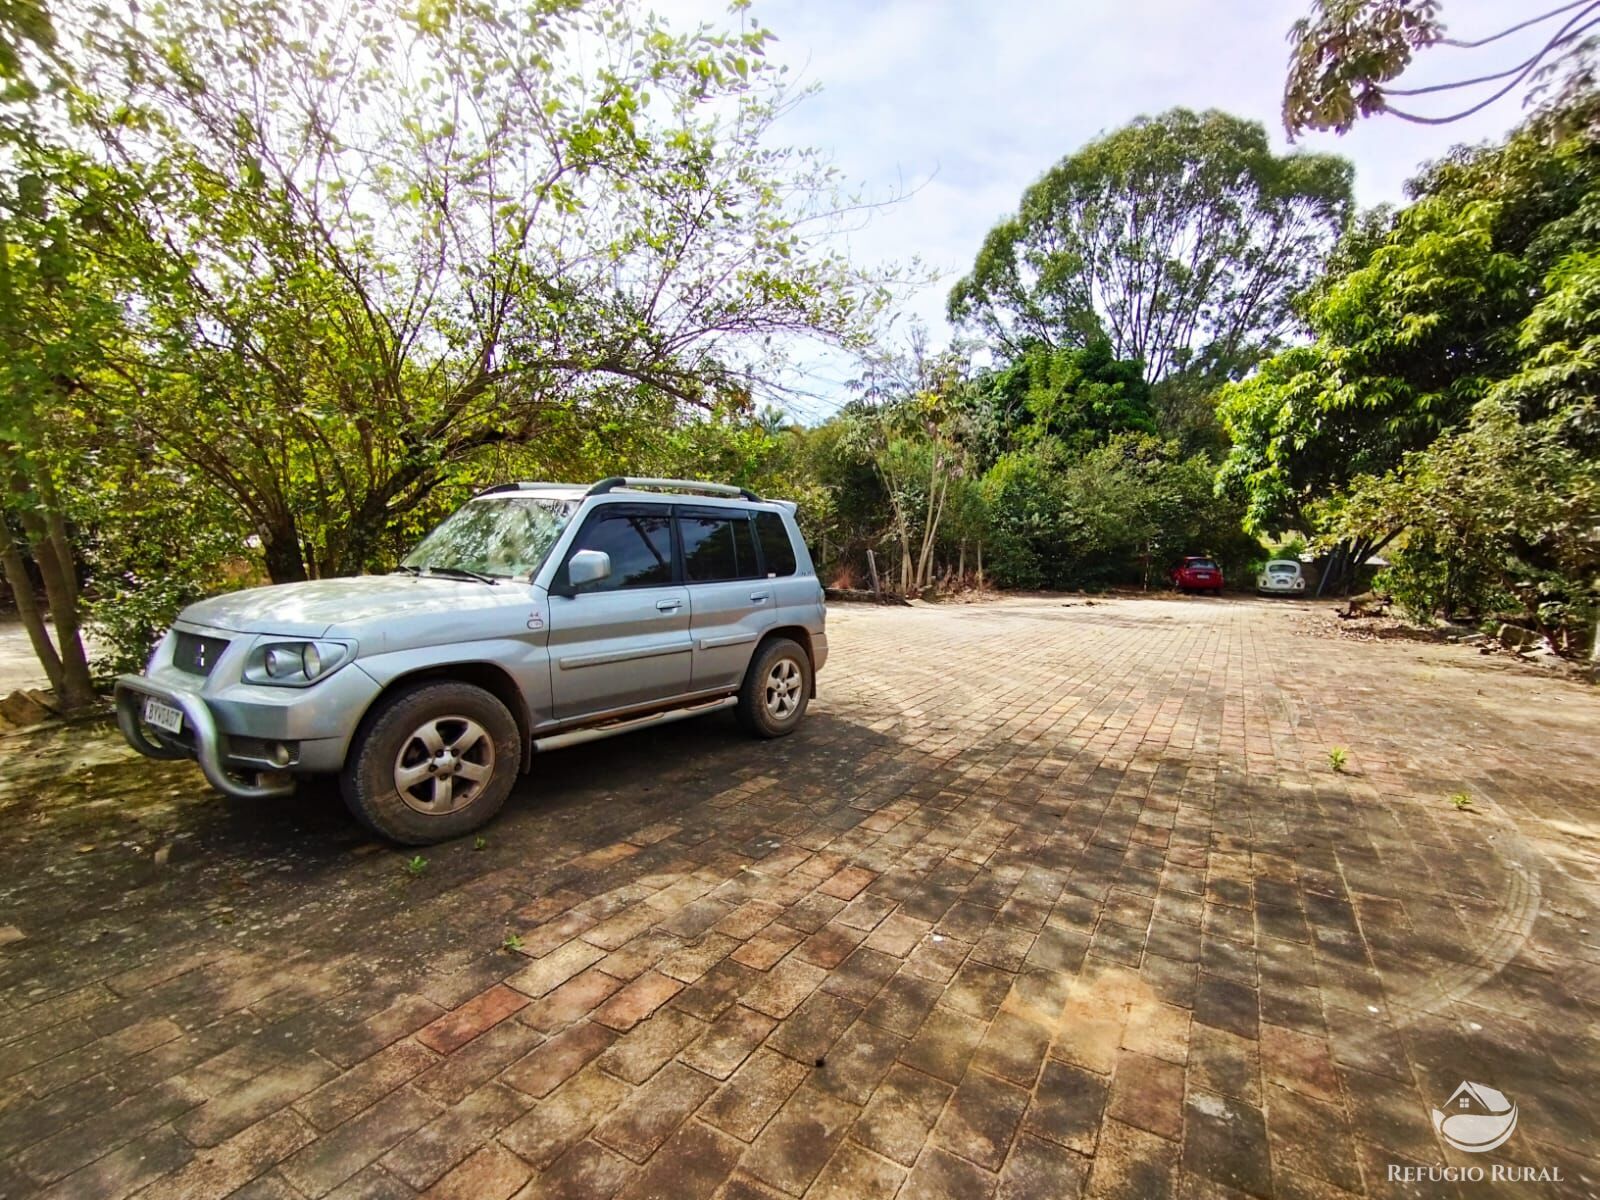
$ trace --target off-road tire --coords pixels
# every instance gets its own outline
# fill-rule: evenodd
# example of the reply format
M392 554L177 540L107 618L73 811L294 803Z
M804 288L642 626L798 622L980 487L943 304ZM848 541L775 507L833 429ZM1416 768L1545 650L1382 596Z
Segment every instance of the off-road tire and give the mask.
M460 836L486 824L498 813L515 783L521 763L520 737L514 718L499 699L481 687L454 681L425 681L404 688L383 699L365 719L353 740L339 782L346 805L360 823L378 835L404 845L428 845ZM478 793L463 807L448 813L430 814L416 811L401 797L395 781L395 763L415 731L428 720L459 716L475 722L486 732L495 749L491 774Z
M761 645L750 663L739 692L736 713L741 726L750 734L763 738L774 738L789 735L802 722L813 691L813 674L810 659L804 648L792 639L776 637ZM777 716L768 702L768 685L775 669L784 663L794 664L798 684L798 697L789 713Z

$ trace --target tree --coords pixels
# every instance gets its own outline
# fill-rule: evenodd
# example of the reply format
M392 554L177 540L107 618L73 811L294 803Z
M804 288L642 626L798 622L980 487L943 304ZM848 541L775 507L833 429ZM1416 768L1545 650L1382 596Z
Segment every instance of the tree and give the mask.
M35 105L40 96L61 86L63 70L50 13L37 0L13 0L0 5L0 172L0 570L13 594L20 619L59 702L72 709L93 702L94 694L81 629L79 570L62 495L62 462L52 424L82 357L95 355L95 335L109 315L86 284L95 273L73 254L74 233L81 228L103 227L102 201L111 189L105 177L86 176L77 196L58 204L50 194L51 177L83 165L75 156L44 153ZM30 560L43 583L45 606L38 605Z
M892 531L899 550L901 592L918 592L932 585L940 529L953 489L967 471L966 429L958 405L969 363L961 348L931 353L924 330L916 329L906 354L882 353L871 360L862 387L864 398L850 409L853 443L871 459L889 505Z
M1280 343L1296 325L1292 298L1309 283L1346 222L1351 204L1352 168L1341 158L1308 154L1274 155L1262 125L1214 111L1199 114L1180 109L1134 122L1066 157L1024 193L1019 212L990 231L969 274L955 285L949 300L950 317L984 332L1010 357L1037 343L1052 348L1085 347L1105 338L1115 359L1139 359L1152 382L1183 371L1215 379L1235 377Z
M1254 531L1320 533L1334 554L1323 584L1348 584L1353 568L1404 527L1348 521L1340 514L1361 480L1385 478L1442 438L1465 428L1479 403L1492 398L1527 422L1553 420L1576 452L1594 454L1594 331L1600 328L1600 287L1591 259L1593 216L1600 208L1600 159L1581 108L1571 122L1538 117L1501 145L1460 151L1428 169L1412 186L1418 198L1386 227L1362 230L1359 244L1334 257L1338 270L1316 286L1307 314L1317 340L1265 361L1252 377L1224 388L1220 409L1233 443L1218 485L1246 503L1247 522ZM1552 140L1553 129L1577 129Z
M764 55L767 31L675 33L619 0L476 5L384 3L334 9L257 0L224 7L194 0L123 18L93 13L72 30L87 47L130 46L127 55L91 54L75 112L111 162L141 182L123 249L126 307L136 322L116 374L94 399L155 451L225 497L260 544L274 581L338 574L381 564L437 488L473 476L489 454L591 421L670 422L750 394L771 371L766 346L774 334L803 333L845 341L859 338L875 294L822 240L839 213L830 170L813 155L771 144L771 124L794 99Z
M972 424L972 440L986 466L1000 454L1049 435L1080 451L1087 451L1118 432L1156 432L1151 388L1143 376L1142 362L1114 359L1109 341L1099 338L1083 348L1061 349L1039 344L1025 346L1009 364L976 375L963 391L962 404Z
M1359 478L1338 508L1330 534L1343 540L1399 536L1400 546L1390 581L1401 604L1419 618L1474 616L1515 607L1559 645L1570 650L1581 644L1594 619L1595 599L1588 583L1600 566L1600 459L1572 448L1557 416L1524 424L1512 406L1491 398L1476 407L1468 424L1407 457L1386 476Z
M1521 88L1530 100L1537 99L1558 82L1556 106L1578 95L1593 83L1594 30L1600 25L1600 0L1572 0L1524 17L1474 40L1449 38L1440 17L1441 0L1314 0L1310 14L1296 21L1290 30L1291 55L1283 102L1283 122L1291 137L1312 128L1345 132L1359 119L1384 112L1418 124L1447 124L1474 114ZM1421 51L1441 46L1475 53L1469 76L1420 87L1394 87ZM1534 52L1523 57L1494 59L1506 38L1538 28ZM1423 97L1449 96L1454 105L1463 93L1466 105L1432 113L1410 112L1409 103ZM1398 96L1404 108L1391 103Z

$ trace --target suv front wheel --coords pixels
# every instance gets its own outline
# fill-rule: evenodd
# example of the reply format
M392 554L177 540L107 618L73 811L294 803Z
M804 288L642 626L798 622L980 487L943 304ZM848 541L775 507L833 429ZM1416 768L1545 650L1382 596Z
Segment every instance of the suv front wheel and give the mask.
M810 659L803 647L789 638L774 638L761 647L750 663L738 697L737 714L742 727L758 737L773 738L790 734L801 722L812 694L813 682Z
M461 682L431 681L404 688L384 700L356 736L341 776L341 789L352 814L370 830L404 845L426 845L459 836L485 824L499 811L517 778L521 746L516 723L504 705L487 690Z

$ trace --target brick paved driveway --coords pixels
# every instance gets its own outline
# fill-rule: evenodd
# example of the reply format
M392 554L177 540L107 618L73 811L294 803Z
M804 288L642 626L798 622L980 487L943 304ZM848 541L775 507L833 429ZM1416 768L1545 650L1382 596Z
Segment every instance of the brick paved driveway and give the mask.
M1305 606L1243 601L1021 599L971 608L835 609L833 660L806 728L782 744L752 745L723 716L549 756L485 839L432 849L415 877L396 850L362 841L326 792L265 809L207 796L193 767L134 761L99 729L0 741L0 1065L0 1195L75 1197L732 1197L1589 1195L1600 1185L1595 1128L1600 999L1600 696L1457 647L1345 642L1310 633ZM1518 1105L1518 1129L1497 1152L1471 1156L1444 1147L1428 1115L1466 1079L1500 1089ZM1562 1183L1393 1183L1394 1170L1441 1165L1542 1167ZM1332 746L1348 747L1348 773L1329 769Z

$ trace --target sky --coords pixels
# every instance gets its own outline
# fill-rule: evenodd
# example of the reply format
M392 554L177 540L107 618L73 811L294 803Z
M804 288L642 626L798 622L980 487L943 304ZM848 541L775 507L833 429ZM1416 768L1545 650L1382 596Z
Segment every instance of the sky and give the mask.
M1175 107L1218 108L1263 122L1280 151L1290 149L1279 115L1290 24L1307 9L1310 0L1211 0L771 0L755 0L750 13L778 36L769 56L822 89L786 116L776 132L787 142L818 147L870 197L906 197L876 212L865 228L849 235L849 252L862 265L919 258L941 278L905 297L905 315L926 322L936 342L948 338L943 305L951 284L970 267L985 233L1016 208L1024 189L1054 163L1086 142L1139 116ZM1358 203L1403 202L1405 180L1457 143L1499 137L1521 117L1520 102L1514 95L1474 117L1445 127L1416 126L1388 116L1361 122L1347 135L1308 134L1295 145L1344 155L1355 163ZM1504 0L1444 0L1443 15L1451 37L1472 38L1499 30L1519 7ZM841 364L824 356L807 359L815 395L788 405L801 417L818 418L843 399ZM1406 82L1430 84L1482 65L1469 52L1440 47L1421 56ZM652 7L673 22L726 24L726 0L653 0ZM1508 39L1503 63L1525 42Z

